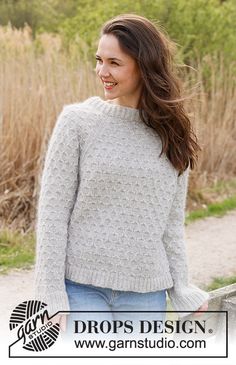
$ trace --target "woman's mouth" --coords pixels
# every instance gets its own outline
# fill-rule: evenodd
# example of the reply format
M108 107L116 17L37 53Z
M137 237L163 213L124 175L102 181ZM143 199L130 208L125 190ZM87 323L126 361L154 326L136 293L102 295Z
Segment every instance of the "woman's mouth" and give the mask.
M110 90L114 88L117 84L118 83L108 82L104 82L103 80L103 82L105 89Z

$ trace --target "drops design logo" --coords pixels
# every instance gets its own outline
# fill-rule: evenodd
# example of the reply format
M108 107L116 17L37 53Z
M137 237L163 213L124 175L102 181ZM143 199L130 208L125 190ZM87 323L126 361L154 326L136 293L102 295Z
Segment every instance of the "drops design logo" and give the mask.
M37 352L46 350L54 344L59 336L60 328L58 323L54 323L50 320L47 309L43 309L48 305L42 302L34 300L26 301L19 304L13 311L11 315L9 325L11 331L17 328L17 332L18 340L23 340L23 348L27 350Z

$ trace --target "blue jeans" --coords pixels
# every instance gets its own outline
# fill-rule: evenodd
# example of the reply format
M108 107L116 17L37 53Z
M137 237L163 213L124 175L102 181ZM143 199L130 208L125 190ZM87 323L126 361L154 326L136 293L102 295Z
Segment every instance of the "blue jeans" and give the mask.
M165 321L166 313L139 313L141 312L136 313L132 311L166 311L166 290L161 290L143 293L130 291L113 290L113 289L78 283L65 279L65 284L71 311L108 311L105 313L101 313L97 312L93 313L71 313L67 318L67 329L65 335L70 335L75 333L75 320L87 322L89 320L101 322L102 321L108 321L112 323L115 321L120 321L124 324L125 321L132 322L136 334L140 332L140 321L143 320L142 326L142 331L148 331L148 325L147 321L151 321L156 320L161 321ZM121 336L122 331L125 328L120 328L116 335ZM113 311L131 311L130 313L124 312L110 312ZM114 327L111 332L114 337ZM108 326L105 327L105 333L108 329Z

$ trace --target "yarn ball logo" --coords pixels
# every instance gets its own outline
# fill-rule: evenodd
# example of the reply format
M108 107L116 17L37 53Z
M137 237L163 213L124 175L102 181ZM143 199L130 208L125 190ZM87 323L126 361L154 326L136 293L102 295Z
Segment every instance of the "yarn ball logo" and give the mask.
M9 324L10 330L17 328L17 332L18 340L23 340L23 348L27 350L37 352L46 350L54 344L59 336L60 328L58 323L54 323L50 320L47 309L43 309L48 305L42 302L34 300L25 301L20 304L16 306L11 315Z

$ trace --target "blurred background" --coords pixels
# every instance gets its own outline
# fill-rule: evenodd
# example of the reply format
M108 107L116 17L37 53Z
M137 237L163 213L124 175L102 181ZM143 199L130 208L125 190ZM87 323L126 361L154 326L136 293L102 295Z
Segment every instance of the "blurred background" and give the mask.
M122 13L135 13L146 17L162 28L177 45L176 65L186 87L186 95L193 94L192 99L186 105L202 149L200 154L197 168L191 172L186 211L186 224L201 217L221 215L236 208L236 77L236 32L235 28L236 8L236 0L167 0L137 1L133 2L122 0L113 1L81 0L0 0L0 200L0 272L4 273L10 268L28 267L34 262L35 242L35 220L40 178L48 142L57 117L64 104L82 101L93 94L103 97L103 88L94 71L96 63L95 56L101 26L107 19Z

